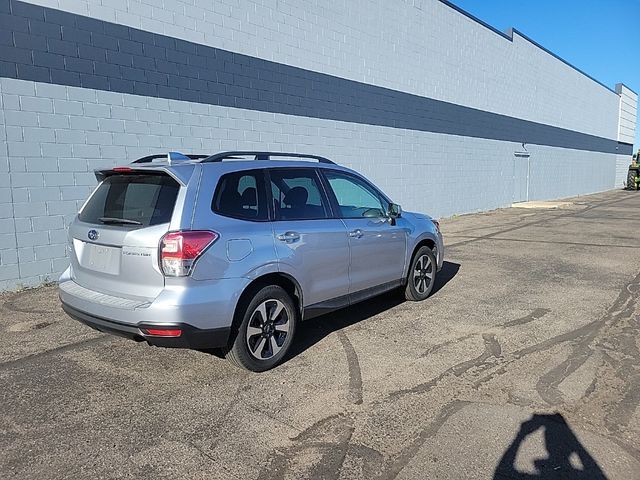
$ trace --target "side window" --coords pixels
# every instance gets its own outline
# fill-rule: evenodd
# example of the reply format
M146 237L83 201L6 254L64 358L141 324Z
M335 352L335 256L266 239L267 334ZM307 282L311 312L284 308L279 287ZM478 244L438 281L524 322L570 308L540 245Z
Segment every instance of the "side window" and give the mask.
M386 203L375 190L370 185L354 176L348 175L333 171L325 171L325 175L336 198L340 211L341 218L383 217L386 216Z
M308 169L274 169L269 171L271 180L271 188L276 220L324 219L328 217L328 209L322 197L319 180L314 170Z
M221 215L235 218L259 221L267 220L268 216L267 211L266 193L264 189L264 177L262 171L243 171L231 173L222 176L219 181L212 203L212 210Z

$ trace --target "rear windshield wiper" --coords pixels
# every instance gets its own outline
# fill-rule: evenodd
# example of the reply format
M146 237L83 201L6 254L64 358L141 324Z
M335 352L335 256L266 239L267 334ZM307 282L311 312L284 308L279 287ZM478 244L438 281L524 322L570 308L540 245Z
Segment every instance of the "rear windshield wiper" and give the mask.
M116 224L137 225L143 225L140 221L122 218L106 217L101 217L100 216L99 221L105 224Z

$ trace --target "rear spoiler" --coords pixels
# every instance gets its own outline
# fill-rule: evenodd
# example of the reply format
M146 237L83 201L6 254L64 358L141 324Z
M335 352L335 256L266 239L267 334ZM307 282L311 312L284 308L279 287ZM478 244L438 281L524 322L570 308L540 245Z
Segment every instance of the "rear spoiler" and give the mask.
M151 155L137 159L127 166L122 166L106 169L99 169L95 170L96 179L100 182L109 176L121 174L149 174L154 172L158 174L164 174L170 176L182 185L187 184L193 172L193 168L189 169L171 169L166 167L193 160L200 160L209 157L209 155L199 154L193 154L187 155L177 152L170 152L167 154L159 154ZM162 160L157 162L154 160Z
M158 166L153 168L145 167L126 166L107 169L98 169L94 171L97 181L101 182L110 176L119 175L164 175L169 176L178 182L181 186L186 186L193 173L195 166L191 165L191 168L171 169L166 167Z

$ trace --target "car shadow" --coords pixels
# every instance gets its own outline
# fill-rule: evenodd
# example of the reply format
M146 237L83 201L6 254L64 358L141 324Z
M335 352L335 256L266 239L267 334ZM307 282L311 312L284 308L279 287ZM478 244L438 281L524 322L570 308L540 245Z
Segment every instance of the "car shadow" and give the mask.
M534 414L530 419L522 423L518 432L512 442L503 455L494 473L493 480L520 480L549 479L576 480L580 479L601 480L606 480L606 476L595 460L580 442L562 415L557 413L549 415ZM547 457L532 460L536 473L522 472L516 466L516 458L520 447L526 438L540 429L544 429L544 439Z
M302 322L298 327L295 340L289 352L285 361L290 360L308 349L330 334L338 331L389 310L405 302L403 295L398 291L393 291L372 298L351 306ZM436 277L436 281L431 296L435 296L443 288L456 276L460 268L460 264L444 261L442 268Z
M330 334L391 309L405 302L404 298L400 291L393 291L372 298L359 303L303 322L298 326L295 339L284 361L284 363L304 352ZM440 290L456 276L460 268L460 264L444 260L442 268L436 277L436 281L430 297L437 295ZM225 355L223 349L201 349L200 351L222 359Z
M436 281L430 297L434 296L448 283L457 275L460 269L460 264L448 261L444 261L441 270L437 274Z

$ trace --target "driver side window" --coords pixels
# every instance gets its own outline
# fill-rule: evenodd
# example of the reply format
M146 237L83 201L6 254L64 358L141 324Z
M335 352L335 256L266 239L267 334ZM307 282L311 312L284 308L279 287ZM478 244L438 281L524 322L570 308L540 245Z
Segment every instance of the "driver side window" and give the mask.
M340 211L341 218L373 218L386 216L386 208L385 204L376 191L366 183L355 177L337 172L325 171L325 175L337 201Z

